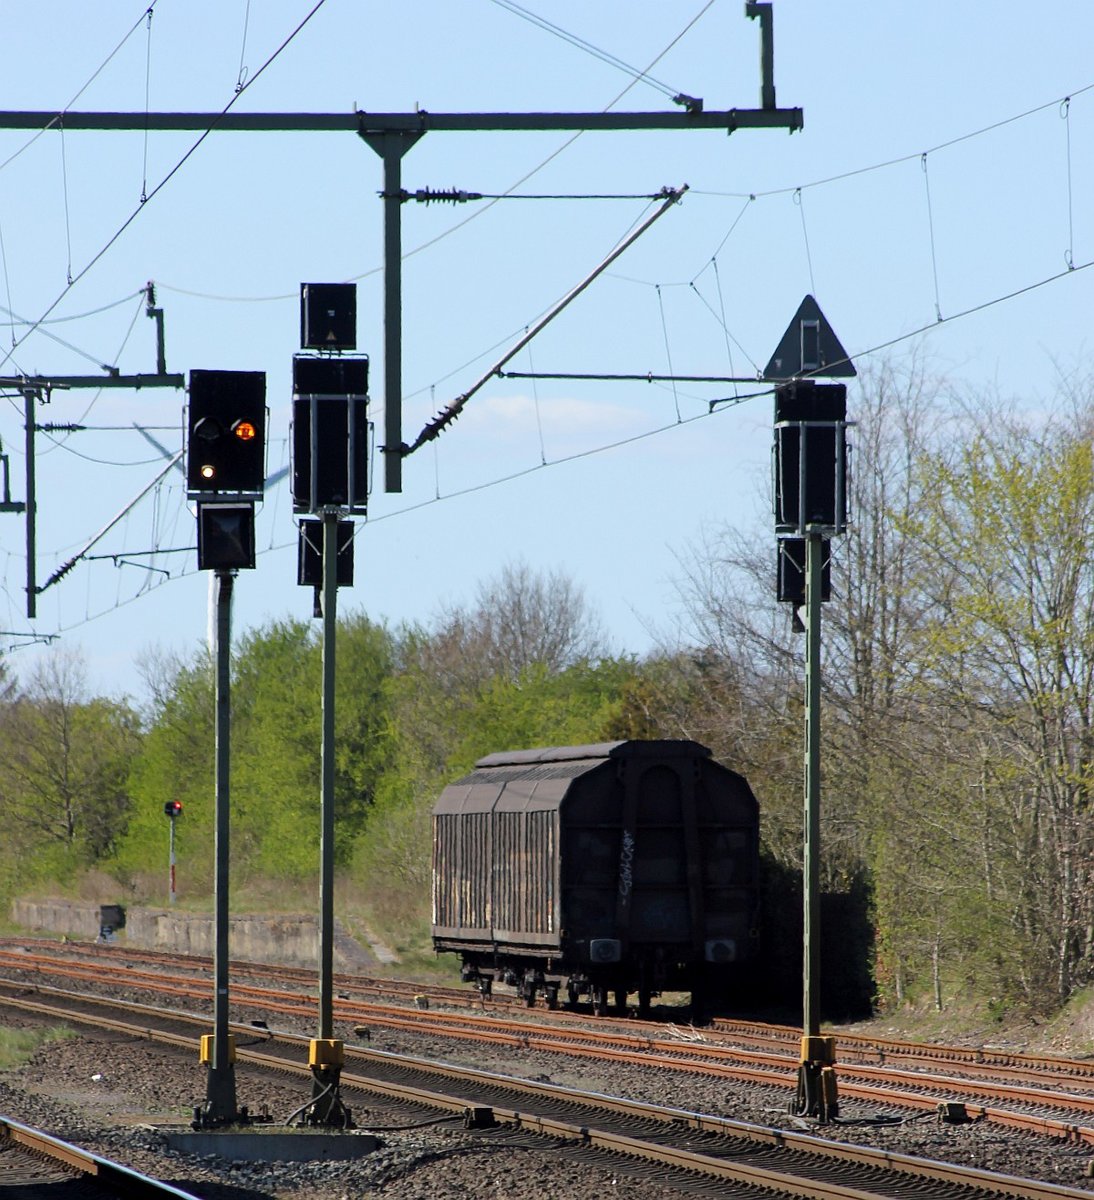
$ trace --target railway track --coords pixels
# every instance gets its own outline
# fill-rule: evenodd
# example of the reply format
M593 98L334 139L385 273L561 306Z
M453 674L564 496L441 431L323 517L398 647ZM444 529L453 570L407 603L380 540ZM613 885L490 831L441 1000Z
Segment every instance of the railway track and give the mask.
M625 1156L676 1176L718 1187L720 1195L820 1197L837 1200L911 1196L941 1200L986 1200L993 1197L1020 1197L1026 1200L1090 1200L1090 1192L895 1154L875 1148L828 1141L791 1130L769 1128L681 1110L360 1047L349 1047L341 1084L350 1099L382 1096L387 1102L457 1117L489 1139L500 1129L519 1129L583 1151ZM0 1005L44 1019L79 1024L194 1051L198 1034L207 1024L208 1017L143 1008L126 1004L126 1020L106 1015L112 1004L102 997L72 996L29 997L0 994ZM261 1048L239 1048L237 1060L263 1069L311 1078L305 1063L307 1036L271 1033Z
M795 1053L744 1050L721 1041L693 1040L708 1035L690 1031L687 1041L653 1036L649 1022L638 1023L638 1031L621 1030L614 1022L590 1028L571 1023L518 1021L484 1014L455 1014L349 1000L344 994L333 1002L333 1019L355 1028L384 1028L510 1047L756 1083L784 1089L789 1097L796 1085L798 1059ZM978 1064L979 1078L942 1075L898 1062L894 1065L848 1063L841 1058L838 1069L841 1096L921 1112L938 1111L942 1104L958 1117L1094 1145L1094 1093L1074 1090L1089 1082L1080 1062L1076 1073L1067 1077L1053 1067L1047 1076L1026 1065L1017 1083L1009 1074L1014 1068ZM70 963L53 955L0 951L0 965L17 965L32 973L52 973L98 985L114 979L120 989L138 987L183 1002L209 1002L209 985L204 979L164 980L164 970L147 970L106 960L90 965ZM238 982L232 985L235 1003L285 1017L310 1018L316 1011L314 998L295 991ZM939 1061L949 1066L948 1047Z
M831 1029L823 1031L837 1036L840 1062L887 1066L896 1063L912 1068L957 1068L969 1076L1027 1082L1036 1086L1071 1080L1094 1087L1094 1056L1083 1059L1027 1053L1000 1047L927 1044ZM430 1003L481 1012L516 1010L527 1015L529 1011L519 997L497 992L485 998L469 988L337 973L333 982L344 993L410 1002L423 998ZM43 967L75 954L106 965L122 956L127 963L147 963L161 979L164 967L208 977L212 968L211 958L82 943L29 942L25 939L0 938L0 953L5 946L29 967L37 956L30 946L45 947ZM701 1043L728 1041L738 1045L769 1049L773 1045L786 1047L788 1053L797 1054L801 1028L733 1017L715 1017L699 1031L687 1026L689 1039ZM233 960L232 971L251 979L265 978L306 989L315 988L315 969ZM597 1019L607 1027L632 1031L641 1038L653 1026L678 1021L611 1016ZM589 1015L582 1011L536 1009L537 1018L564 1026L587 1023Z
M198 1200L192 1194L137 1172L6 1117L0 1116L0 1191L24 1200L44 1200L61 1195L74 1200L86 1196L90 1200Z

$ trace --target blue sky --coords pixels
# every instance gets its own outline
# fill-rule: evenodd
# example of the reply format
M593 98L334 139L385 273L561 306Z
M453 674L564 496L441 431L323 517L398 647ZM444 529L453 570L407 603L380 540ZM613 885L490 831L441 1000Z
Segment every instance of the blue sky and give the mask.
M404 185L503 193L534 170L517 194L651 193L687 182L690 192L510 365L516 370L751 375L765 364L804 294L813 292L858 366L914 346L959 387L1043 404L1061 372L1085 371L1094 253L1090 200L1094 141L1094 8L1074 0L1048 12L1009 0L987 5L775 1L775 76L779 105L803 108L805 130L602 134L429 132L403 159ZM292 354L297 351L300 282L358 279L359 348L372 356L374 398L382 396L380 159L353 134L212 133L157 192L156 188L196 141L193 134L0 131L0 305L32 322L58 303L36 331L0 311L0 374L153 370L155 333L137 293L151 279L165 313L168 367L267 371L271 470L286 464ZM356 544L356 582L339 604L390 621L427 620L513 560L570 573L603 617L616 650L642 652L677 620L678 555L717 523L764 530L772 420L768 396L706 414L709 400L732 388L493 380L442 438L406 460L402 495L376 490ZM149 34L145 3L41 0L0 10L5 48L3 110L219 111L250 78L233 111L602 111L633 79L492 0L423 0L413 5L328 0L264 71L259 70L315 4L281 0L156 0ZM647 211L643 200L505 200L491 206L403 206L405 436L463 390ZM24 520L0 513L0 642L18 673L31 669L49 635L84 653L96 691L138 693L135 655L152 645L186 651L206 637L207 583L191 554L142 554L194 544L194 519L173 471L119 522L84 561L39 596L37 620L26 620ZM38 437L38 582L42 582L147 486L164 464L132 427L139 422L172 451L181 447L181 392L57 392L38 420L86 424L85 433ZM759 28L738 0L553 0L524 6L623 61L717 109L759 105ZM284 485L270 492L258 519L259 563L236 587L235 630L311 611L311 594L295 586L295 530ZM24 499L22 407L0 400L0 430L14 499ZM624 111L676 111L662 89L637 81L614 106ZM126 230L90 265L137 208Z

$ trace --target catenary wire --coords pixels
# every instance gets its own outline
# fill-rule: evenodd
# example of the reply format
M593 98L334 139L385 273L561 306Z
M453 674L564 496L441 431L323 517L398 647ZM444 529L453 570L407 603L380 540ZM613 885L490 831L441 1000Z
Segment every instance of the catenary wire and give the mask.
M930 187L928 165L928 156L925 152L921 157L921 165L924 182L931 260L935 302L936 318L940 323L943 319L940 301L940 296L933 210Z
M248 70L245 64L245 59L250 13L250 0L246 0L240 53L240 61L237 76L236 91L241 90L245 84Z
M471 222L484 216L496 203L542 171L581 137L584 131L579 130L564 141L543 160L514 182L506 191L439 233L405 252L401 258L404 262L425 251L457 232ZM262 296L238 296L207 293L162 283L161 287L168 291L201 299L224 302L260 302L298 300L298 293L292 293ZM690 30L709 8L713 0L709 1L649 63L642 74L648 73ZM608 112L636 85L637 80L632 80L605 105L601 111ZM358 282L381 272L382 267L378 265L348 278L345 282Z
M812 189L898 165L910 163L922 158L923 154L934 154L995 131L1060 105L1063 97L1057 98L989 124L964 133L930 147L926 151L912 152L845 171L817 178L799 185L786 185L774 188L749 192L700 190L695 188L696 195L746 199L758 199ZM1094 83L1090 83L1070 92L1067 97L1069 101L1094 89Z
M771 387L760 391L709 401L709 411L623 439L541 464L537 464L517 472L395 510L378 517L369 517L365 524L374 524L399 517L432 505L499 486L541 470L562 465L634 443L708 418L753 398L771 394ZM1094 259L1083 263L944 318L943 322L933 322L858 352L854 357L860 359L938 329L941 324L947 324L1018 297L1094 266ZM10 631L5 636L26 637L29 641L8 647L10 652L44 640L52 640L122 608L169 582L196 573L196 568L154 583L144 591L94 615L68 625L59 625L52 634L45 635L29 630L24 634ZM296 543L287 541L258 552L259 556L289 548ZM166 547L162 553L177 552Z
M1074 230L1071 131L1070 115L1071 97L1067 96L1061 104L1061 116L1064 121L1065 129L1067 190L1068 228L1068 246L1065 256L1065 261L1070 268L1074 263Z
M226 114L250 86L255 83L323 6L327 0L316 0L315 4L297 25L270 55L254 75L238 90L221 110L208 129L204 130L189 148L145 198L149 201L161 191L204 142L216 127L218 118ZM139 204L130 214L99 250L66 285L37 321L18 339L13 347L0 361L0 368L10 359L14 350L33 333L80 279L109 251L144 208L146 204Z
M55 322L33 321L23 317L4 306L0 305L0 309L13 321L27 328L28 332L24 337L29 336L30 331L37 330L40 334L103 370L109 370L108 364L104 364L100 359L44 327ZM13 341L13 351L23 339L19 338L18 342ZM9 353L0 363L2 366L10 357Z
M142 179L140 197L142 204L147 200L147 187L149 132L150 93L151 71L152 29L153 10L149 8L146 15L147 21L145 76L145 125L143 143Z
M0 172L22 154L46 132L55 126L62 119L63 115L73 105L109 64L139 28L148 13L154 9L159 0L150 0L145 9L122 39L74 94L52 120L38 130L18 149L0 164Z
M63 324L68 322L82 320L88 317L101 314L127 303L137 297L144 297L148 294L145 288L141 288L136 291L127 294L117 300L109 302L93 309L70 315L53 317L36 323L43 325ZM2 309L6 314L18 324L23 325L30 325L35 323L12 313L10 309Z
M675 89L627 63L613 54L564 29L547 19L518 4L513 0L491 0L491 2L568 43L588 53L593 57L631 76L634 82L645 82L670 99L682 94L680 89ZM713 0L705 6L709 8Z
M545 468L564 464L627 445L688 424L758 396L770 394L771 388L760 391L708 401L708 412L655 428L637 435L529 467L517 472L443 495L437 494L432 498L377 517L369 517L366 523L375 523L409 513L431 505L498 486ZM939 327L1011 300L1093 266L1093 259L1060 272L945 317L942 321L927 324L857 352L853 357L859 360L901 343L929 333ZM73 625L58 627L55 637L71 631L139 598L135 596ZM289 548L293 543L283 542L260 554ZM27 636L37 640L41 639L28 632Z
M995 298L975 307L965 310L961 313L955 314L947 320L951 320L969 313L981 310L981 309L1014 297L1028 291L1041 286L1062 276L1051 276L1049 278L1027 286L1010 293L1005 296ZM888 342L884 343L880 346L867 351L859 352L863 355L876 352L877 350L896 343L910 337L914 337L920 333L929 331L932 326L925 326L921 329L912 331L911 333L902 335ZM1083 269L1092 264L1086 263L1077 269ZM1001 122L994 126L988 128L997 128L999 124L1004 124L1007 122ZM749 201L746 201L746 207L753 197L749 196ZM1076 269L1069 263L1069 268ZM964 139L955 139L956 142ZM954 143L945 143L949 145Z

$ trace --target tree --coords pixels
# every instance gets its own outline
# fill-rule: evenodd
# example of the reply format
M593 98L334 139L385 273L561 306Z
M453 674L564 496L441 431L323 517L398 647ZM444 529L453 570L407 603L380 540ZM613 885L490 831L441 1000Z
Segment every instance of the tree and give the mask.
M873 879L880 953L879 979L902 997L910 987L932 980L956 951L955 927L967 930L970 905L953 888L954 865L964 862L965 846L955 834L952 806L946 786L957 786L948 764L961 763L966 747L937 730L920 684L923 664L914 649L926 602L915 589L924 552L907 524L921 503L920 459L942 440L948 414L941 401L942 389L914 355L902 363L888 363L863 373L851 402L856 424L852 430L851 525L846 536L832 540L833 599L822 609L822 885L827 891L848 888L868 868ZM792 632L787 607L774 602L775 553L771 534L751 537L727 527L707 537L685 560L680 589L688 622L684 634L704 649L688 669L719 685L676 689L679 728L703 730L718 754L748 775L761 802L763 841L778 863L800 870L802 838L802 757L804 642ZM935 937L943 901L946 946Z
M126 829L131 807L128 779L130 765L139 747L140 729L137 715L124 703L89 695L82 660L64 649L42 659L27 682L0 710L5 748L0 777L7 828L27 856L41 855L44 862L91 865L109 856Z
M991 841L982 863L997 906L1006 914L1022 948L1016 981L1031 1000L1062 1000L1094 974L1094 520L1094 406L1087 402L1033 423L992 407L971 418L969 436L959 445L924 462L922 508L909 527L926 551L918 585L930 605L916 650L937 706L936 716L966 731L966 755L980 770L995 813L1005 817L983 832Z
M402 630L396 645L394 669L383 685L390 705L390 740L386 743L387 767L378 786L375 809L359 851L357 869L381 904L404 912L427 903L430 872L430 811L444 783L470 769L477 758L494 750L600 740L617 706L622 686L633 672L633 663L601 659L600 624L587 607L579 588L559 572L540 576L521 563L479 586L476 606L450 609L441 614L432 630L416 627Z
M318 869L321 729L321 642L313 624L285 619L248 632L240 640L232 665L232 735L231 778L232 870L238 884L265 879L298 880L314 876ZM134 793L140 799L139 816L118 860L118 868L136 877L142 863L158 859L163 838L162 801L183 800L185 820L178 827L178 857L204 893L211 884L215 789L214 756L214 691L211 659L203 650L188 663L177 663L173 679L157 686L144 751L134 769ZM353 615L340 619L337 631L335 774L335 861L342 866L350 860L353 844L364 829L385 761L388 720L385 681L391 669L393 640L384 628Z
M322 683L322 646L313 626L301 621L274 622L243 639L236 665L238 721L233 743L238 760L234 786L246 859L250 870L308 877L318 870ZM393 644L388 631L357 614L340 618L336 632L335 731L335 863L348 863L353 844L365 828L386 760L386 740L389 728L385 682L392 668Z
M202 647L188 659L161 655L146 660L146 671L154 685L144 739L132 765L130 784L133 806L127 833L112 861L112 869L140 894L161 894L166 841L164 801L177 800L183 803L183 817L177 824L177 850L180 880L199 881L183 885L184 889L204 894L212 885L214 857L214 675L211 655Z
M480 583L473 608L454 608L442 617L440 637L457 645L464 668L478 672L479 679L500 674L512 680L533 664L554 674L579 661L597 659L604 651L604 637L598 618L590 611L581 588L563 572L535 573L525 562L508 563L497 576Z

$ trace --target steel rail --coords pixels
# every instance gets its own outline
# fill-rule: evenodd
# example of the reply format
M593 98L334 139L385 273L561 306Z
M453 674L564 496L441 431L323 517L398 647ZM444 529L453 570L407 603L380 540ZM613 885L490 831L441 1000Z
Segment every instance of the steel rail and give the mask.
M1078 1082L1094 1081L1094 1058L1085 1060L1006 1049L1002 1047L939 1045L884 1038L829 1028L825 1031L836 1036L842 1063L850 1053L883 1064L891 1057L930 1064L953 1062L971 1073L982 1074L992 1071L1036 1078L1044 1075L1072 1077ZM425 997L463 1006L486 1009L527 1008L514 997L496 995L486 998L466 988L371 977L335 972L335 983L361 992ZM763 1046L773 1042L785 1042L797 1049L801 1028L737 1018L716 1017L701 1032L699 1046L725 1036ZM127 960L209 970L211 957L103 946L89 943L68 943L68 949L98 958L117 958L120 950ZM312 983L315 973L312 969L232 959L232 966L237 972ZM614 1028L634 1028L637 1038L647 1038L657 1021L619 1017L600 1018ZM586 1015L559 1009L551 1012L551 1023L586 1021ZM27 939L0 937L0 944L26 946ZM26 954L12 959L13 966L28 961ZM46 942L53 949L57 943Z
M199 1200L194 1194L147 1176L41 1131L4 1116L0 1116L0 1145L6 1142L25 1148L35 1155L64 1166L96 1181L107 1194L132 1200Z
M367 1021L377 1026L420 1033L427 1021L430 1032L454 1038L644 1066L654 1066L784 1088L794 1087L797 1061L786 1056L688 1046L641 1037L586 1030L559 1030L475 1015L418 1015L401 1008L336 1000L333 1010L342 1021ZM1094 1097L1019 1087L1004 1083L991 1086L977 1081L883 1068L841 1066L841 1091L845 1096L925 1111L935 1110L941 1101L959 1098L996 1099L1068 1112L1094 1113ZM1094 1144L1094 1130L1077 1122L965 1101L970 1117L1072 1141ZM265 1010L283 1015L313 1017L315 999L250 985L235 984L236 1002L245 996ZM140 980L145 988L174 996L207 999L207 988L164 983L159 976L119 969L113 973L124 983ZM68 971L71 976L102 983L102 972ZM715 1056L736 1061L709 1062ZM707 1058L686 1056L687 1051ZM906 1091L907 1087L932 1090ZM663 1056L651 1063L651 1055Z
M649 1066L651 1054L662 1056L662 1064L678 1070L786 1087L793 1086L799 1060L790 1056L692 1043L686 1044L606 1031L566 1030L476 1015L431 1014L428 1019L434 1031L451 1037ZM935 1109L943 1096L984 1101L999 1100L1070 1112L1094 1114L1094 1096L998 1082L991 1083L889 1067L841 1063L841 1090L847 1096L923 1109ZM338 999L333 1010L344 1020L368 1020L385 1027L420 1032L423 1018L396 1008L369 1004L366 1008ZM308 1016L312 1013L311 997L299 999L283 991L239 983L233 985L237 999L248 998L279 1014ZM125 969L115 973L125 982L143 981L150 988L169 995L204 998L206 988L164 983L160 975ZM1074 1132L1084 1127L1029 1114L1014 1114L1024 1127L1046 1132L1057 1127L1057 1136L1088 1141L1088 1136ZM68 968L67 976L101 982L101 973ZM995 1121L998 1109L978 1104L975 1112Z
M967 1047L951 1045L930 1045L898 1039L886 1039L828 1028L826 1032L837 1037L840 1050L852 1049L864 1055L875 1054L881 1062L888 1057L917 1058L957 1062L973 1067L989 1066L1026 1068L1047 1073L1069 1074L1086 1078L1094 1078L1094 1059L1084 1061L1052 1055L1041 1055L989 1046ZM716 1017L711 1024L711 1031L719 1035L762 1041L784 1040L796 1044L801 1032L794 1027Z
M784 1168L774 1169L632 1137L617 1131L597 1129L519 1108L491 1105L492 1119L524 1129L610 1151L798 1197L820 1197L824 1200L873 1200L892 1195L893 1176L961 1189L948 1195L1013 1197L1017 1200L1090 1200L1090 1192L902 1155L869 1147L828 1141L797 1132L761 1126L477 1070L373 1050L359 1050L353 1057L379 1067L411 1070L474 1089L498 1088L556 1103L574 1104L633 1122L655 1122L674 1131L686 1130L742 1140L759 1148L810 1156L813 1170L797 1176ZM342 1086L448 1112L469 1114L482 1108L482 1100L369 1076L342 1072ZM37 1011L85 1024L119 1030L169 1044L195 1046L194 1039L39 1004ZM237 1060L278 1071L308 1076L311 1070L302 1062L246 1048L237 1048ZM841 1184L824 1177L839 1166L889 1174L889 1181L871 1179L869 1186ZM284 1039L304 1048L308 1040L304 1035L284 1035ZM32 1002L15 1002L15 1008L36 1009ZM0 1005L13 1001L0 997Z

